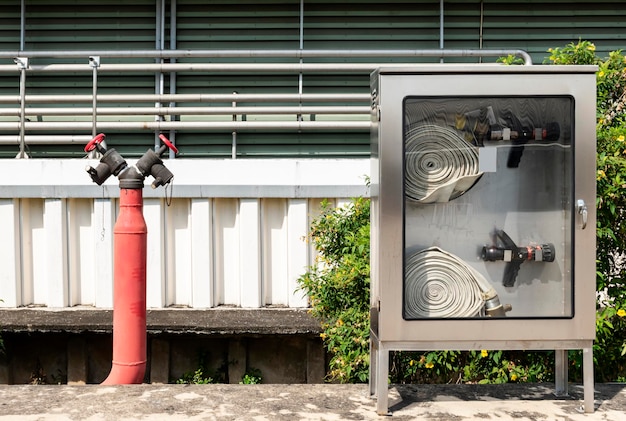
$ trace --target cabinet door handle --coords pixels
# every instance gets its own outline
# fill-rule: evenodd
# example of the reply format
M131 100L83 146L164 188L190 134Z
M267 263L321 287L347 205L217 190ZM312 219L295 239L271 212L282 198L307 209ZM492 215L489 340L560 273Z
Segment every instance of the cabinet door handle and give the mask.
M582 224L581 229L585 229L587 225L588 213L587 205L585 204L584 200L580 199L578 199L577 204L577 210L579 215L581 215L582 220Z

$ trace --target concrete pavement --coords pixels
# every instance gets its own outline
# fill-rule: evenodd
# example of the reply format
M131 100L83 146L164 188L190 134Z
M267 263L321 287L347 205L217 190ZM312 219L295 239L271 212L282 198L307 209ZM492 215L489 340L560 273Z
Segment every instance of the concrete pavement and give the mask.
M375 414L375 399L368 397L368 385L302 384L232 385L220 384L200 385L145 384L124 386L0 385L0 420L47 421L86 420L90 421L177 420L377 420L389 418ZM581 385L570 385L570 397L558 398L552 394L553 384L507 384L503 385L392 385L389 390L391 420L515 420L626 421L626 384L596 384L595 413L587 414L581 412L583 392Z

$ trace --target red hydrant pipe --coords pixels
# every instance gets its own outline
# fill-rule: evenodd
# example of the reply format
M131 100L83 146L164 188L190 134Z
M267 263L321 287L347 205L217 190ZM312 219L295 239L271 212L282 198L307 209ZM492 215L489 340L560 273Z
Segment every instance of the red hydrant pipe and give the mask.
M114 299L113 322L113 355L111 372L102 384L106 385L125 384L142 384L145 374L147 357L146 348L146 269L147 229L143 214L143 206L142 189L120 188L120 212L114 227Z
M142 192L145 177L150 175L155 179L151 187L167 186L173 178L173 174L165 167L160 157L168 148L178 154L177 148L163 135L158 135L164 143L156 152L149 149L137 162L134 167L128 167L127 163L115 149L107 149L102 143L105 138L105 134L99 134L90 141L84 149L86 153L96 149L103 155L97 168L87 166L86 170L96 184L101 185L112 175L118 176L120 191L120 212L114 227L114 295L113 324L113 354L111 371L102 384L106 385L127 384L138 384L143 382L147 363L146 288L147 235L147 228L143 215L143 203Z

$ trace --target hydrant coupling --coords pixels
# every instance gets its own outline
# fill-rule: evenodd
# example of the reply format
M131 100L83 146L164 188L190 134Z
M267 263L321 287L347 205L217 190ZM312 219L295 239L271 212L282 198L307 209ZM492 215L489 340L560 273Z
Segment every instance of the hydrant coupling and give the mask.
M112 175L118 176L119 173L127 167L127 163L123 158L116 150L112 148L108 150L102 145L105 135L101 133L89 142L84 149L86 153L96 149L103 155L100 160L100 164L95 168L87 165L86 170L90 175L92 179L96 184L101 185Z
M158 155L150 149L137 161L136 166L139 172L144 176L151 175L154 179L152 186L153 189L160 186L168 184L173 179L173 174L167 169Z

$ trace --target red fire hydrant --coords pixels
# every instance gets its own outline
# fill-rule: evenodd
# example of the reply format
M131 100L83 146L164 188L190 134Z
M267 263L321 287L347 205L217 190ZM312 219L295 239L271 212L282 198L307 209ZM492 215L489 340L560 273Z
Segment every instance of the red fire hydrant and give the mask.
M168 184L174 175L164 166L160 156L169 148L178 153L176 148L163 134L159 136L165 144L156 152L149 150L140 158L134 166L129 166L119 153L112 148L108 150L101 144L106 135L100 134L87 144L84 151L89 152L96 148L103 155L97 168L89 166L85 169L99 186L112 174L118 177L120 190L120 211L114 227L114 270L113 319L113 355L111 372L102 384L112 385L119 384L138 384L143 382L145 373L147 356L146 343L147 338L146 319L146 271L147 229L143 214L143 205L142 190L144 186L144 180L149 174L154 177L153 188Z

